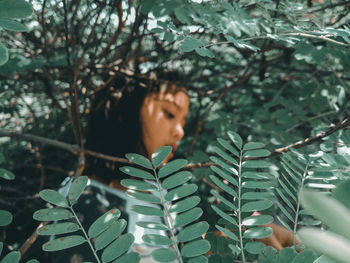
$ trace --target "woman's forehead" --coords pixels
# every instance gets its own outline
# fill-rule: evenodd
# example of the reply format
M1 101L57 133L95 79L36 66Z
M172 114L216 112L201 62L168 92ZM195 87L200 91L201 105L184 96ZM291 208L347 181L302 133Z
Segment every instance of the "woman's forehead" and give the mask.
M189 103L189 98L187 94L182 91L180 91L176 93L167 92L163 92L155 94L153 94L153 98L158 101L167 102L173 104L178 108L188 111Z

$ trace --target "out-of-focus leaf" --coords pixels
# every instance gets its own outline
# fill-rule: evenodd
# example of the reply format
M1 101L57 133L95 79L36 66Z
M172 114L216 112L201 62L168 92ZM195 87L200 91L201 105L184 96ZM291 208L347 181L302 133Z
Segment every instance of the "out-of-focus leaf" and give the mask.
M264 243L260 242L249 242L247 243L246 243L245 247L246 251L247 251L252 254L260 254L261 252L265 247Z
M9 19L4 18L0 18L0 27L7 30L17 32L23 32L27 31L27 27L24 25L16 21Z
M8 254L2 259L1 263L18 263L20 259L21 255L20 252L16 251L13 251Z
M2 178L8 180L13 180L15 177L13 173L3 168L0 168L0 178ZM0 65L1 63L1 42L0 44Z
M0 210L0 224L1 228L3 226L9 225L12 221L13 217L11 213L5 210Z
M14 1L10 0L4 0L0 1L0 17L3 18L24 18L30 16L32 13L32 9L31 5L27 2L23 0L18 0Z

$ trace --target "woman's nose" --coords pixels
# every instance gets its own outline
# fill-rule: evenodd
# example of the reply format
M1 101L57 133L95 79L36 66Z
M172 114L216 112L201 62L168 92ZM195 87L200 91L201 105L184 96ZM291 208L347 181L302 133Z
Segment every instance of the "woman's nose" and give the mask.
M177 140L181 140L183 138L184 134L184 129L182 125L180 124L182 123L176 123L175 127L174 128L174 138L175 136Z

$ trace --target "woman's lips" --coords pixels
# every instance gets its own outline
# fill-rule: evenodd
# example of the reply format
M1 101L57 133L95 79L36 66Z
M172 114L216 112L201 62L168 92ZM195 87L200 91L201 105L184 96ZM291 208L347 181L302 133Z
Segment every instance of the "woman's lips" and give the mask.
M176 151L177 147L178 147L176 143L171 144L170 145L172 148L172 153L174 153Z

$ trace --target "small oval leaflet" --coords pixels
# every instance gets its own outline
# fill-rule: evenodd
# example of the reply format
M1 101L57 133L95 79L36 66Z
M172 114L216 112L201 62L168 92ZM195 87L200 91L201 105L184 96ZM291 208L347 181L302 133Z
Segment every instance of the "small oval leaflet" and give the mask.
M254 150L246 151L243 155L244 158L261 157L264 157L269 155L270 153L271 152L265 149L257 149L259 150Z
M238 165L238 164L237 160L236 160L228 154L219 148L220 147L213 146L213 149L215 153L216 153L222 158L227 161L231 163L231 164Z
M211 194L222 202L230 208L234 210L237 210L236 206L231 202L225 198L220 195L217 190L212 189L210 192Z
M237 157L239 157L239 153L238 152L230 143L223 139L219 138L217 140L221 146L225 148L225 149L229 151Z
M234 189L232 188L230 187L232 186L227 185L220 180L220 179L213 175L211 175L209 176L212 181L219 187L227 193L236 198L238 198L238 196Z
M236 179L234 179L232 175L230 175L224 171L217 167L212 165L211 167L210 165L211 170L212 170L225 180L226 180L232 184L236 186L238 186L238 183Z
M17 32L23 32L27 31L27 27L24 25L16 21L9 19L0 18L0 27L7 30Z
M162 184L162 188L165 189L169 189L182 185L192 178L192 173L188 171L181 171L165 179Z
M152 185L151 184L144 181L132 179L124 179L122 180L121 181L121 185L127 188L135 190L150 191L156 190L157 189L156 186Z
M43 244L42 248L44 251L48 251L48 252L61 250L79 245L87 241L84 238L84 237L78 235L74 235L72 236L63 237L56 239L52 240Z
M113 263L138 263L141 259L140 255L136 252L132 252L128 253L118 258L117 260L113 261Z
M156 216L164 216L164 212L161 209L153 207L137 205L136 205L131 209L137 213L145 215Z
M69 205L66 199L63 195L58 192L54 190L49 189L45 189L45 190L40 191L39 196L44 200L48 202L57 206L64 207L69 207Z
M243 205L242 208L242 212L246 212L261 211L266 209L272 206L273 204L273 202L269 200L260 200L262 201L257 201L249 202Z
M74 232L80 229L80 227L76 224L72 222L65 222L63 223L54 223L56 224L45 225L37 230L37 234L40 235L52 235L63 234L67 233Z
M135 198L139 200L153 203L160 204L161 202L160 198L152 194L150 194L142 192L131 190L127 190L126 193L130 196Z
M227 132L228 136L232 142L236 145L238 149L241 149L242 147L243 142L241 137L240 136L240 135L233 131L229 131Z
M183 159L175 159L177 160L170 161L170 162L163 165L160 169L158 173L158 177L161 178L162 178L171 174L179 170L185 166L188 162L187 160Z
M2 259L1 263L18 263L20 259L21 255L20 252L16 251L13 251L8 254Z
M209 159L220 166L221 167L225 169L227 171L235 175L239 175L238 174L237 170L225 162L214 156L210 156Z
M196 220L203 214L203 210L201 208L197 207L196 207L177 216L174 221L174 226L177 227L182 227Z
M159 223L155 222L139 221L135 223L137 224L135 225L137 225L143 228L151 229L164 230L168 230L168 227L166 225Z
M8 180L13 180L15 177L13 173L3 168L0 168L0 178L2 178Z
M128 250L134 241L134 236L130 233L123 235L118 238L114 241L107 247L104 250L101 258L103 262L108 262L115 259L120 256Z
M248 242L247 244L246 242L245 248L249 253L254 254L260 254L261 252L265 247L264 243L260 242Z
M190 195L197 191L198 187L197 185L193 184L186 184L188 185L181 186L170 191L165 195L165 200L170 201L174 201Z
M215 225L216 228L223 233L233 240L236 241L238 241L238 237L232 232L225 228L218 225Z
M127 225L127 224L126 220L122 219L119 220L112 223L112 224L109 228L96 238L94 245L95 245L96 250L99 250L105 247L109 244L115 239L123 232Z
M273 184L271 182L267 181L244 181L242 185L243 188L252 189L266 189L273 188Z
M149 244L154 245L166 245L168 246L172 244L172 242L169 238L169 237L161 235L155 234L146 234L142 236L143 241Z
M203 221L196 223L189 226L181 230L177 237L178 241L181 242L185 242L190 241L197 238L202 236L203 234L207 232L209 228L209 224L207 222Z
M97 219L90 227L88 231L88 236L91 238L95 237L104 231L114 222L118 219L121 213L118 209L111 209Z
M32 8L30 4L23 0L12 1L10 0L4 0L0 1L0 16L3 18L24 18L31 15L32 13Z
M265 238L271 235L272 233L273 232L271 227L253 227L255 228L251 228L245 231L243 235L244 238L251 238L258 239Z
M154 167L156 168L162 164L163 162L168 156L172 151L172 147L170 146L165 146L158 148L152 155L152 162Z
M0 224L1 228L3 226L9 225L12 221L13 217L11 213L5 210L0 210Z
M154 176L150 173L146 171L133 167L129 166L123 166L125 167L121 167L119 170L128 175L144 179L155 180Z
M125 155L128 160L136 164L148 169L153 169L152 166L152 165L149 160L145 157L139 154L133 153L129 153Z
M189 259L188 262L189 263L206 263L208 262L208 258L205 256L197 256L199 257L194 257Z
M260 160L247 160L243 162L242 166L245 168L269 168L271 165L272 164L266 161Z
M182 255L185 257L193 257L201 255L209 251L210 249L210 245L209 241L201 239L201 240L192 241L192 242L185 244L181 251Z
M273 222L273 217L269 215L259 215L255 216L250 216L243 219L242 224L248 226L254 226L268 224Z
M36 220L41 221L47 221L62 220L72 218L74 217L72 213L68 210L63 208L49 208L45 209L42 209L37 211L33 214L33 218Z
M190 209L194 207L200 202L200 198L197 196L192 196L180 201L179 201L172 205L169 209L169 213L180 213Z
M68 195L68 199L71 205L72 205L75 203L76 203L80 196L83 192L88 182L88 177L86 176L80 176L73 181L70 187Z
M234 225L238 226L236 219L226 213L216 206L213 205L211 206L214 211L220 216L226 220Z
M175 260L176 259L176 255L174 251L168 248L162 248L155 250L152 252L152 256L156 261L161 262L171 262Z
M243 148L244 151L252 150L256 149L260 149L265 147L265 144L264 143L256 142L249 142L245 144Z

